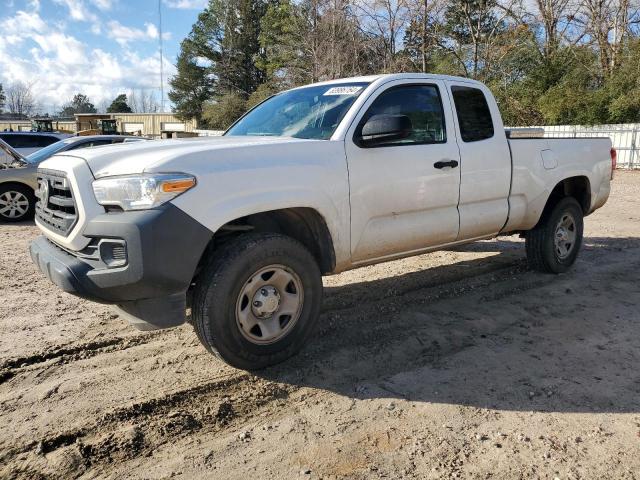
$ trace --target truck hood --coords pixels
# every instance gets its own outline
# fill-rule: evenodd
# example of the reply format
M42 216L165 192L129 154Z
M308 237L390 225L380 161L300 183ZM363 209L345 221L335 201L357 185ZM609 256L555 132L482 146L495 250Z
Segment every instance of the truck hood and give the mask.
M306 140L287 137L270 137L231 136L227 137L201 137L185 139L158 140L85 149L69 152L64 152L64 156L75 156L85 160L96 178L119 175L136 174L148 172L175 171L186 171L181 169L196 158L206 161L229 159L233 156L231 151L261 149L277 150L279 146L283 146L305 142L326 142L322 140ZM46 161L40 166L46 169Z

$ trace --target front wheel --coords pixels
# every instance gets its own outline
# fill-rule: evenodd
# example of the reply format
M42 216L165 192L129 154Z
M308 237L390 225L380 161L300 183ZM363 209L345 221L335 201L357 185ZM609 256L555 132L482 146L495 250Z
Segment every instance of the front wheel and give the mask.
M526 248L528 263L535 270L548 273L562 273L568 270L575 261L581 247L583 235L583 212L579 203L573 197L566 197L559 201L557 205L541 219L537 226L526 234Z
M33 191L28 186L7 184L8 185L0 185L0 221L11 222L16 222L26 220L33 217L35 208L35 196Z
M289 237L273 233L254 233L241 236L225 245L219 251L214 252L196 281L193 305L192 319L195 330L200 340L206 348L232 366L248 370L255 370L279 363L298 352L313 332L319 316L322 293L321 275L316 261L309 251L297 241Z

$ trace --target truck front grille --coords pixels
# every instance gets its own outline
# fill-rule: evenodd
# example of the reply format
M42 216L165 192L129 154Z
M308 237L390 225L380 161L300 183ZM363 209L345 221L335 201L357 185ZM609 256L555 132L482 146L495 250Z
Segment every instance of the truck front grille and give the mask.
M35 193L38 200L36 203L36 216L40 223L52 231L59 234L66 236L71 232L77 221L78 216L71 185L64 172L45 169L38 169L37 177L38 181L38 188Z

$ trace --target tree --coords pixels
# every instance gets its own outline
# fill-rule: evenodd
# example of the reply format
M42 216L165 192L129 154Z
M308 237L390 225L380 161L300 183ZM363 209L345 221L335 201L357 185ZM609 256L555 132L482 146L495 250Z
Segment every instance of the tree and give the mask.
M153 90L147 89L132 89L129 93L128 97L130 106L134 113L154 113L159 111L160 106Z
M484 81L494 92L506 123L512 125L554 123L638 121L640 109L640 0L257 0L209 0L209 5L199 16L188 37L182 44L170 95L177 113L187 118L201 118L217 128L225 128L243 112L279 90L322 80L386 72L417 71L466 76Z
M10 113L19 117L30 116L35 111L36 103L32 91L32 85L17 81L12 84L7 88L6 97L6 105Z
M410 20L411 13L408 0L355 0L353 3L358 15L361 27L367 32L369 36L377 39L378 53L383 62L383 70L387 72L393 71L396 67L397 53L402 32L404 31Z
M209 128L220 130L225 130L242 115L247 111L247 101L238 93L229 93L206 105L203 112L203 117Z
M193 45L197 46L196 53L210 63L210 72L215 79L214 90L216 96L221 96L227 93L236 93L246 98L264 81L264 71L257 66L255 61L261 55L259 43L260 21L266 10L266 2L262 0L257 1L245 0L210 0L209 6L200 15L189 36Z
M0 113L2 113L4 109L6 98L6 96L3 89L3 85L1 83L0 86Z
M175 105L174 110L184 118L200 118L203 114L203 104L208 99L224 97L229 94L236 94L246 100L266 79L264 69L260 66L264 53L260 48L259 38L261 20L267 9L267 0L209 0L209 5L199 16L187 38L182 42L177 64L177 74L170 82L172 89L168 96Z
M373 36L363 31L351 4L345 0L304 0L297 2L290 0L283 0L270 6L262 20L260 38L260 45L264 53L263 62L259 64L265 70L268 81L277 88L285 88L318 81L378 72L384 69L384 59L377 54L380 42Z
M191 38L187 38L182 42L176 65L177 73L170 81L171 90L168 95L174 106L173 111L177 113L180 118L187 119L195 118L199 123L202 119L204 103L213 96L213 90L214 82L208 65L203 63L202 57L199 57L198 49Z
M259 37L260 45L265 54L257 59L258 66L264 70L267 77L273 84L277 84L282 88L300 85L313 80L313 62L311 52L306 42L309 32L303 9L298 5L289 0L283 0L269 6L261 21L261 31Z
M132 109L127 103L127 94L120 94L114 99L110 105L106 110L107 113L132 113Z
M509 9L497 9L497 0L450 0L445 13L445 22L444 31L447 38L440 42L441 46L448 49L456 59L467 76L477 79L485 79L494 59L495 47L501 36L508 28L506 20Z
M67 104L63 105L63 109L59 112L59 116L65 118L72 117L76 114L91 113L96 113L97 111L94 105L90 102L88 97L85 94L77 93Z
M443 15L443 10L446 4L443 0L414 0L410 5L410 22L404 33L404 48L402 52L405 57L409 59L413 68L410 70L419 70L425 73L435 68L436 59L439 55L439 40L443 34L443 26L440 20Z

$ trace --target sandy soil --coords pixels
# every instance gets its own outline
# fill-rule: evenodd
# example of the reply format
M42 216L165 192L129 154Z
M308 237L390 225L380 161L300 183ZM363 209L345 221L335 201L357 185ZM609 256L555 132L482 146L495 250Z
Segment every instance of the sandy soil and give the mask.
M526 271L523 241L513 236L353 271L325 279L326 294L318 337L295 359L255 376L229 367L204 352L189 325L168 331L139 333L105 306L89 303L62 293L37 273L29 258L26 245L38 234L34 225L0 225L0 477L5 478L302 478L597 478L640 479L640 174L619 172L609 204L585 221L586 242L574 270L561 276L549 276Z

